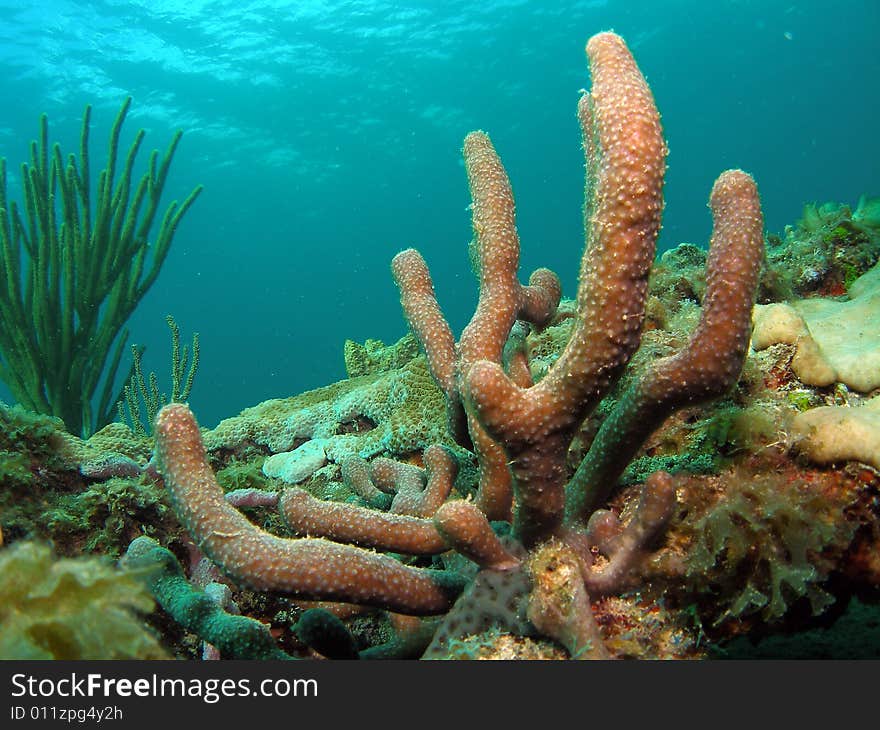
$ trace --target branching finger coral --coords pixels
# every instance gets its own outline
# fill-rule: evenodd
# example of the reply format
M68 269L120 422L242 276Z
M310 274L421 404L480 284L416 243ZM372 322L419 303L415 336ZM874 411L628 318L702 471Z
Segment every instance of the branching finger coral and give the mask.
M345 477L370 507L321 503L300 490L283 492L279 504L297 538L285 539L263 532L227 503L208 465L199 429L187 407L175 403L160 410L155 428L159 469L178 515L202 551L239 585L301 597L352 602L412 614L448 613L425 656L437 656L468 631L503 625L523 634L544 632L578 655L605 656L600 633L592 616L592 601L632 585L643 559L662 536L675 511L676 493L670 476L659 471L645 481L637 507L625 519L597 510L616 486L617 477L647 437L677 407L720 395L738 379L749 337L752 306L762 254L762 220L757 188L749 175L736 169L721 174L711 194L714 230L707 266L707 294L702 320L684 351L649 367L609 420L610 431L587 456L598 476L572 482L566 456L579 427L611 390L640 344L650 270L660 225L667 148L652 93L623 39L611 32L591 37L586 47L593 84L577 105L587 168L584 217L585 242L570 335L565 348L534 384L523 333L550 325L560 300L559 278L545 268L535 271L526 287L518 281L519 244L511 185L497 152L484 131L467 134L463 153L473 204L472 258L481 288L476 310L457 342L439 307L425 260L414 248L399 253L391 263L404 314L426 354L428 369L445 402L449 440L474 451L480 470L476 500L447 500L452 477L446 451L424 450L427 477L413 465L351 460L352 451L322 454L343 463ZM446 565L466 557L462 572L414 567L366 548L422 555L441 554ZM378 511L388 491L396 491L400 515ZM288 435L334 439L313 423ZM356 456L364 460L381 452L360 449ZM302 420L321 418L315 411L298 415ZM559 546L554 556L543 551L548 544ZM505 530L489 521L511 522Z

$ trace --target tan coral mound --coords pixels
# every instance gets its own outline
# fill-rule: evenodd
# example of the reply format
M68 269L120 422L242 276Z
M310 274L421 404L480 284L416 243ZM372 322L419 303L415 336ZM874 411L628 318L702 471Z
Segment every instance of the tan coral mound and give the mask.
M832 406L816 408L799 414L793 419L792 433L796 437L798 449L814 462L824 464L851 460L866 463L880 470L880 396L876 396L860 407Z
M795 345L797 349L791 365L798 378L805 384L823 387L839 381L860 392L868 392L880 387L880 264L852 283L847 301L818 298L755 307L752 346L757 351L779 343Z

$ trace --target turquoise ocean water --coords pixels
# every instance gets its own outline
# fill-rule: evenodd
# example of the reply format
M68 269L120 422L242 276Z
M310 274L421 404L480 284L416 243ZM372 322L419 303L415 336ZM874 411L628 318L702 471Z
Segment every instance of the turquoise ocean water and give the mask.
M467 131L489 131L511 177L518 208L524 278L537 265L559 272L568 297L574 295L581 244L582 161L575 110L579 90L589 84L583 44L593 33L611 28L624 36L654 91L670 148L662 248L684 241L705 245L711 227L706 202L713 179L728 166L752 172L761 190L767 228L777 232L798 218L806 201L855 203L861 193L880 195L880 1L668 0L343 2L264 0L159 0L84 2L73 0L0 0L0 154L10 165L10 195L19 197L18 165L25 160L42 112L49 113L51 138L74 150L84 104L92 103L92 170L103 164L108 128L125 96L134 97L121 145L125 148L139 126L147 130L145 147L163 149L176 128L185 130L162 202L181 199L199 182L206 188L182 223L161 275L130 321L132 340L148 346L144 364L165 382L169 348L165 314L174 313L186 339L194 329L201 334L202 362L190 403L204 426L270 397L286 396L344 378L342 347L345 338L394 340L406 332L389 269L390 258L403 247L419 247L431 267L440 300L456 331L471 314L477 290L468 266L469 200L459 147Z

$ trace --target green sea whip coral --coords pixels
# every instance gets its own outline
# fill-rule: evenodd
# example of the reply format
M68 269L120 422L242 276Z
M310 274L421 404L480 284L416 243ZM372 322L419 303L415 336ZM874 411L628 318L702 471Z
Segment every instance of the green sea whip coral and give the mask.
M60 417L72 433L86 436L112 421L120 394L113 386L129 332L122 327L160 273L179 222L202 190L198 185L181 204L174 200L165 211L153 244L149 238L168 172L182 132L176 131L161 160L156 149L150 154L148 169L135 185L132 171L145 131L140 129L123 160L118 155L120 131L132 100L129 96L122 105L110 132L106 167L99 174L94 192L91 185L88 140L92 107L87 106L83 115L79 157L70 153L65 160L58 142L50 147L47 115L41 116L39 140L31 142L31 161L21 165L24 207L8 200L5 158L0 160L0 274L4 280L0 292L0 376L20 403L31 410Z
M145 378L142 368L142 358L145 347L132 345L132 373L127 384L123 386L123 397L117 404L118 420L122 423L128 423L136 435L146 437L160 407L169 402L168 396L160 391L156 373L152 372ZM171 331L171 395L170 402L186 402L189 396L198 367L200 353L198 333L194 333L191 347L187 345L180 347L180 334L179 327L170 313L165 319ZM145 427L141 419L141 400L145 411L148 427Z

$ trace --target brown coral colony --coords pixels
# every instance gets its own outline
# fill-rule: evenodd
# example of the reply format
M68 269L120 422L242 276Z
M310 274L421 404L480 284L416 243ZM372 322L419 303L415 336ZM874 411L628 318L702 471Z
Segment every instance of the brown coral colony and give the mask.
M178 516L201 550L239 585L309 599L350 602L416 615L447 613L456 600L478 602L480 586L493 584L492 574L523 575L532 629L561 643L573 655L607 656L590 601L625 588L674 513L677 495L670 476L658 471L645 482L637 505L624 522L604 509L625 467L655 427L678 408L723 394L739 377L749 340L751 311L763 252L761 208L754 180L738 169L720 175L711 196L714 229L707 266L708 288L701 322L681 352L649 367L617 407L575 476L566 460L578 430L618 381L640 344L651 268L660 224L667 150L653 96L623 39L612 33L599 33L586 45L593 85L577 105L587 170L584 212L585 239L571 335L561 354L537 382L532 380L524 347L509 346L517 322L537 333L552 323L561 295L558 277L544 268L533 273L526 287L518 282L519 246L511 184L487 134L473 131L464 140L464 159L473 202L473 230L481 293L473 316L457 343L436 299L427 264L413 248L397 255L391 264L406 319L426 354L429 370L446 401L450 445L426 451L427 476L391 469L392 477L416 484L407 497L401 483L392 513L343 503L326 504L295 488L282 494L280 504L295 538L279 538L260 529L227 502L208 464L199 428L187 406L172 403L158 414L155 428L159 469ZM416 567L379 551L426 555L454 552L476 564L484 578L466 578L456 570ZM474 500L449 498L461 449L452 456L452 443L474 454L479 483ZM388 488L363 459L342 464L363 494L379 501ZM511 529L499 531L489 521L509 522Z

